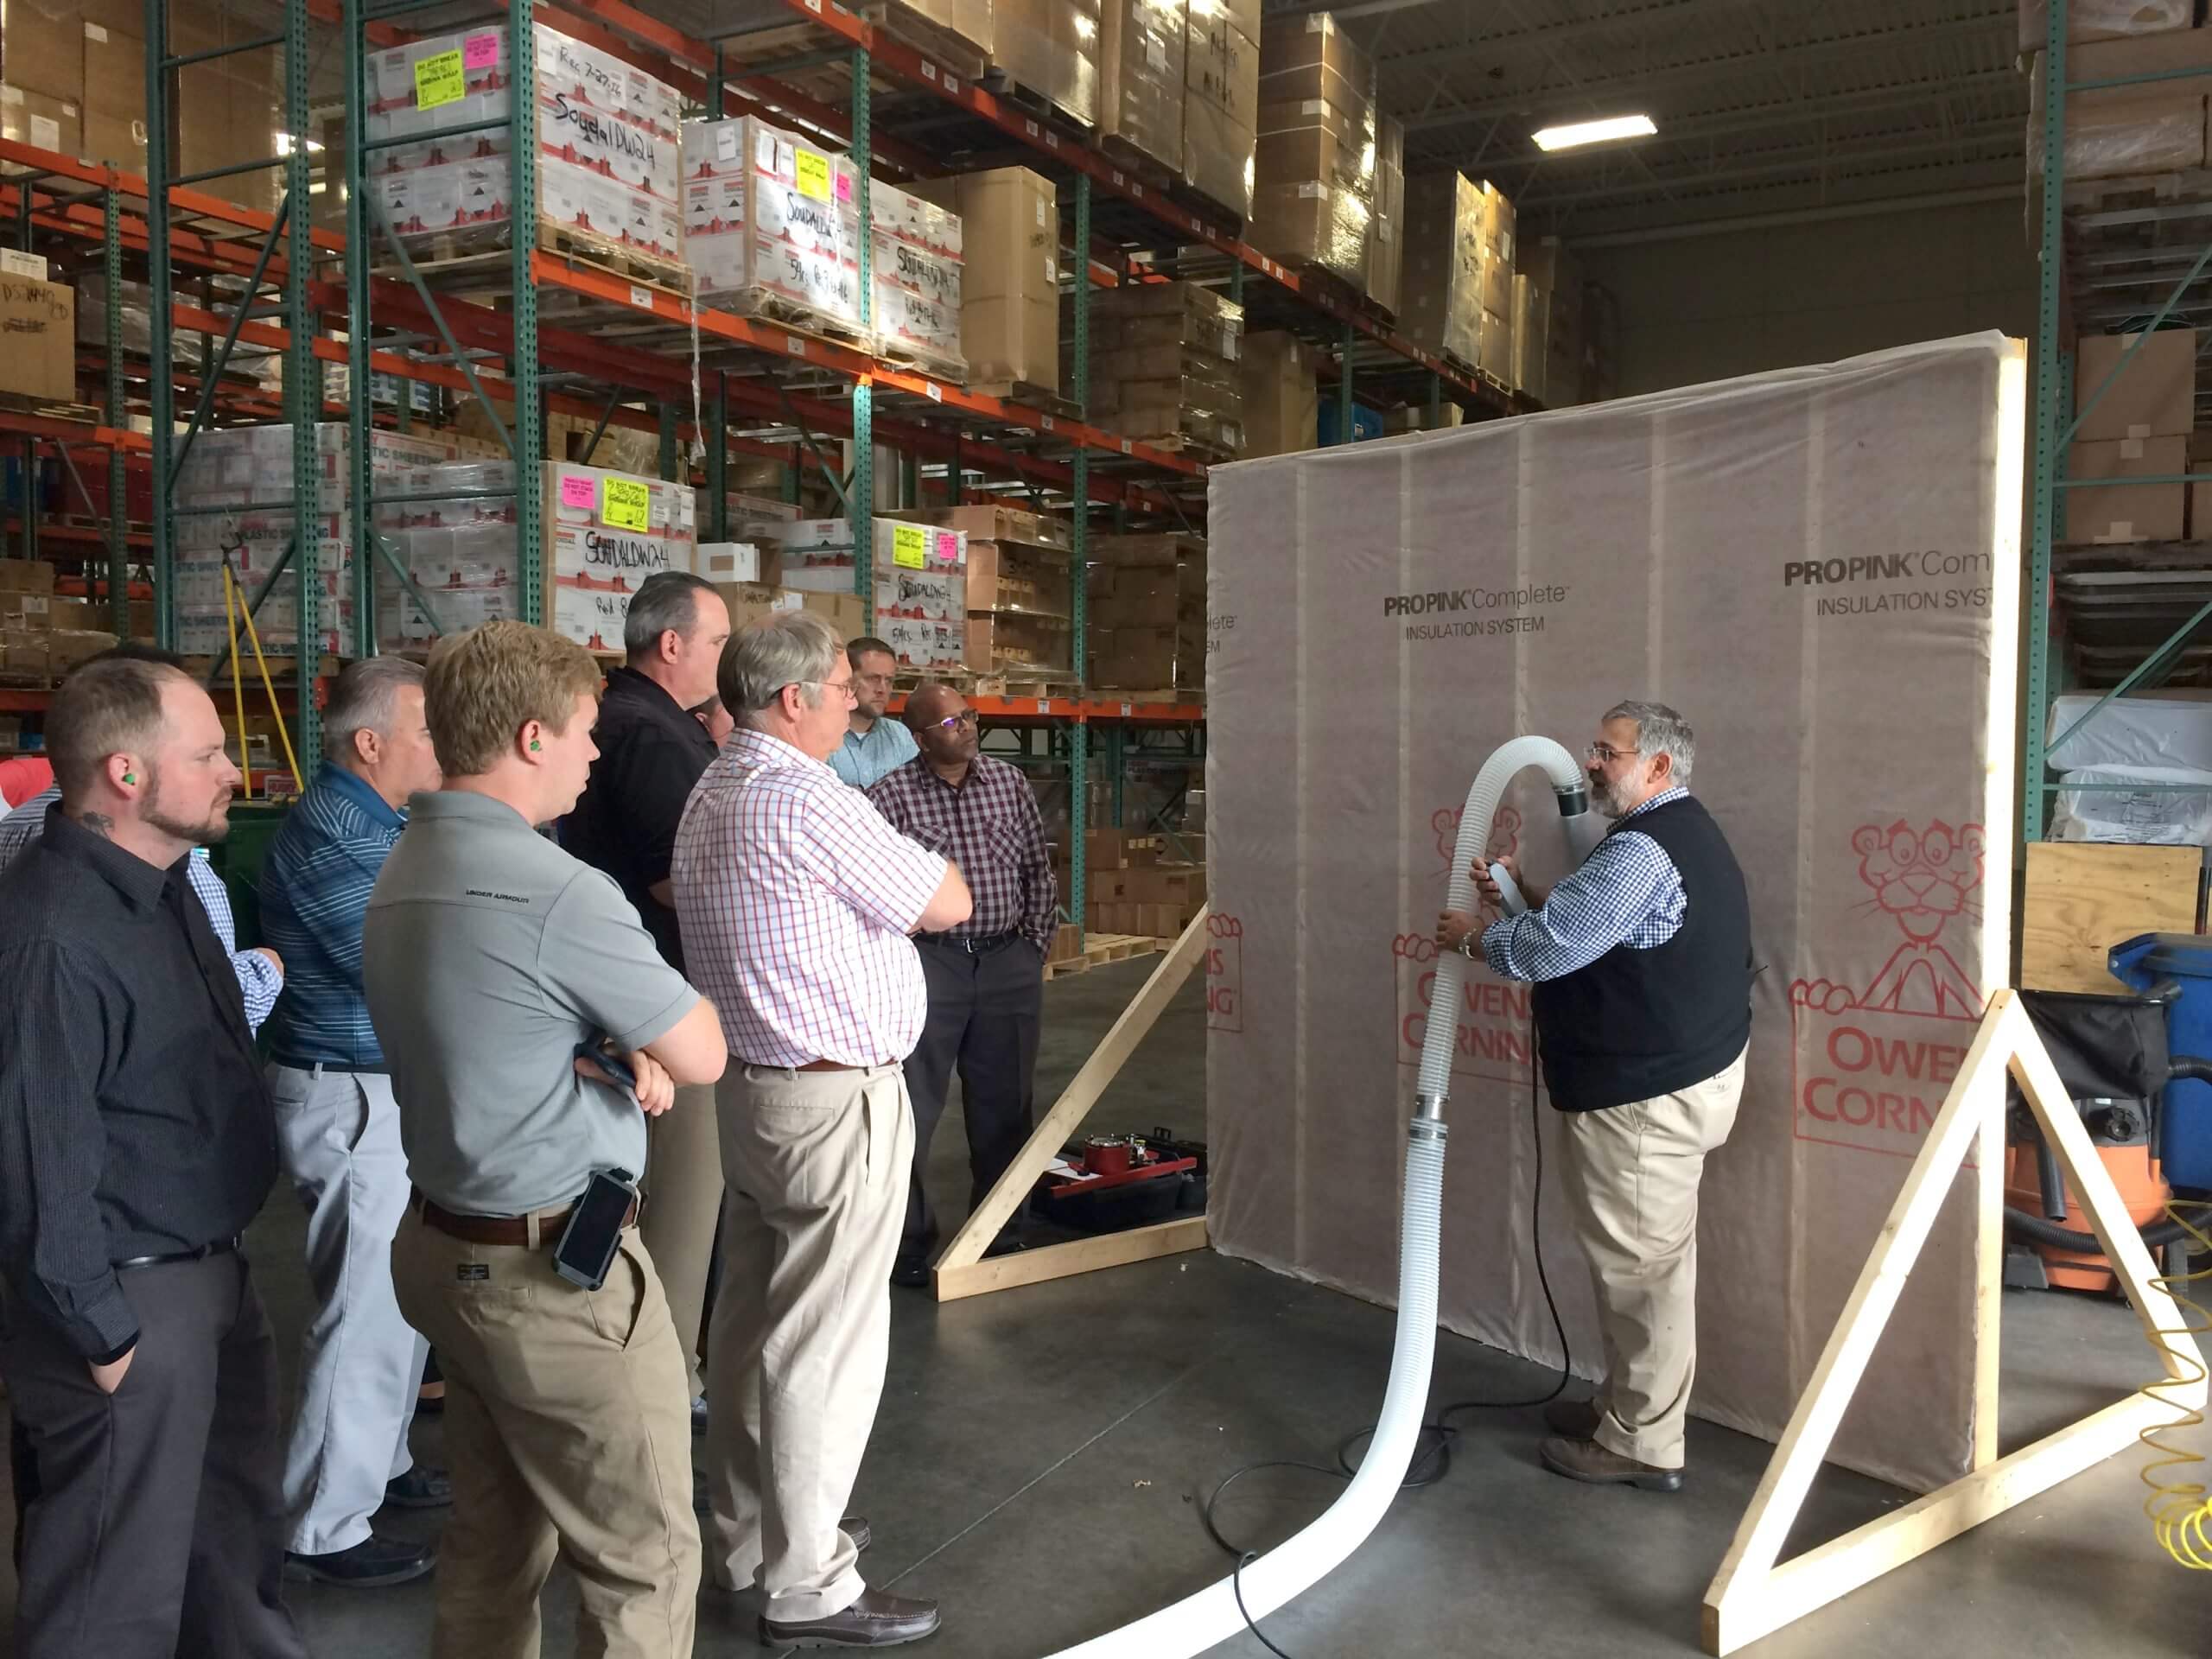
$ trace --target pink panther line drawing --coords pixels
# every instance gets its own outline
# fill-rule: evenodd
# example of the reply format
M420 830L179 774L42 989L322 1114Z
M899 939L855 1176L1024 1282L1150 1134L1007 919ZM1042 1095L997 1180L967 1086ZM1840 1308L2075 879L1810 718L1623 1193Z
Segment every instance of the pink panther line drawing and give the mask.
M1792 1001L1833 1013L1856 1007L1958 1018L1978 1018L1983 1010L1983 996L1948 951L1936 941L1954 917L1980 918L1979 902L1971 896L1983 881L1984 826L1970 823L1955 828L1938 818L1917 831L1905 821L1859 827L1851 836L1859 877L1874 895L1853 908L1863 912L1878 909L1892 917L1905 938L1863 994L1824 980L1793 983Z
M1517 809L1504 805L1496 812L1485 852L1493 861L1502 856L1517 853L1522 819ZM1445 861L1445 874L1448 878L1456 852L1457 840L1464 808L1459 807L1439 808L1432 816L1431 825L1439 855Z

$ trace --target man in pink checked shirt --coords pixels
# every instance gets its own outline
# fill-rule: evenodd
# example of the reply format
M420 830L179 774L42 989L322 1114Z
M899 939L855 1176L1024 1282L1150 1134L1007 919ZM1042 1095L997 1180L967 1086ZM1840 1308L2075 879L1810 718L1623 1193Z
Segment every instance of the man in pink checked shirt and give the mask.
M720 1009L734 1061L716 1096L726 1196L721 1275L709 1332L708 1465L713 1526L709 1568L721 1588L761 1592L760 1638L767 1645L885 1647L930 1636L941 1624L936 1604L868 1590L856 1567L867 1525L842 1516L880 1400L888 1351L889 1272L901 1236L914 1141L914 1121L900 1065L923 1030L927 993L911 933L944 931L968 919L973 900L957 868L895 831L825 764L848 730L852 671L836 632L817 614L795 611L734 636L719 664L719 695L737 725L691 795L677 836L670 872L689 971Z

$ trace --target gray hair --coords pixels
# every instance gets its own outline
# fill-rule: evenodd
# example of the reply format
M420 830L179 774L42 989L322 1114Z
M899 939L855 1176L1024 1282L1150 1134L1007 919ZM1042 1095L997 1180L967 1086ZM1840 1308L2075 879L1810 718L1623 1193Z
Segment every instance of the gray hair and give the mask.
M816 613L801 610L781 612L764 622L737 631L726 646L718 667L717 689L725 709L740 725L758 727L760 715L775 702L782 688L797 683L810 689L802 693L809 708L819 705L820 688L833 671L843 646L831 624Z
M623 639L627 658L632 664L656 653L662 636L671 629L688 638L697 624L697 606L691 595L701 591L714 595L714 585L692 573L671 569L657 572L645 579L632 596L625 619Z
M1678 711L1665 704L1650 701L1623 700L1606 710L1603 721L1624 718L1637 724L1637 748L1640 756L1647 760L1662 753L1671 757L1673 783L1687 787L1694 765L1695 741L1692 727Z
M334 682L323 718L322 744L324 758L344 765L357 759L354 734L365 729L383 738L391 736L399 690L409 686L423 687L426 677L424 667L403 657L379 655L348 664Z

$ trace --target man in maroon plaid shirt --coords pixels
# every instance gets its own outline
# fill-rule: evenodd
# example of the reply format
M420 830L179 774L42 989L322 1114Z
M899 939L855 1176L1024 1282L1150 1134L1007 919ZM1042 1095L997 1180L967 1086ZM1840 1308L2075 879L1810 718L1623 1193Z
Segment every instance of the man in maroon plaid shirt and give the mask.
M1040 1029L1042 968L1057 928L1055 881L1033 791L1019 768L981 753L976 715L957 690L930 682L909 695L904 716L920 752L869 787L867 794L893 829L951 861L965 875L975 902L969 920L944 932L914 936L929 991L924 1033L903 1067L916 1118L914 1160L903 1236L892 1274L895 1284L925 1287L938 1231L924 1186L928 1150L956 1065L961 1080L972 1179L969 1208L976 1206L1024 1146L1033 1128L1033 1076Z

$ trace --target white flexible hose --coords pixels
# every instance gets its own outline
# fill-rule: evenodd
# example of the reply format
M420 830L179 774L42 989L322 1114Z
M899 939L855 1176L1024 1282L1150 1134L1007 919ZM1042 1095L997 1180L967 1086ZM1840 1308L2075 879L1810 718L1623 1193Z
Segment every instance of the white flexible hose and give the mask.
M1507 784L1517 772L1531 766L1543 768L1557 792L1580 791L1588 788L1585 772L1563 747L1551 739L1530 735L1513 739L1497 749L1481 768L1471 787L1460 820L1452 864L1448 875L1446 909L1464 912L1473 910L1475 892L1469 869L1487 843L1496 808ZM1434 975L1417 1085L1420 1095L1440 1099L1448 1095L1452 1051L1468 960L1454 951L1441 955Z
M1439 963L1418 1085L1423 1104L1410 1127L1402 1200L1399 1300L1395 1341L1385 1400L1368 1452L1339 1499L1306 1527L1235 1574L1133 1624L1060 1652L1052 1659L1186 1659L1235 1636L1301 1593L1344 1560L1369 1535L1402 1484L1425 1415L1435 1343L1445 1128L1440 1115L1448 1081L1466 959L1446 952ZM1585 776L1564 747L1548 738L1526 736L1501 746L1483 766L1467 796L1447 895L1447 908L1464 912L1473 907L1470 863L1485 844L1498 798L1512 776L1528 766L1541 766L1560 793L1581 791Z

